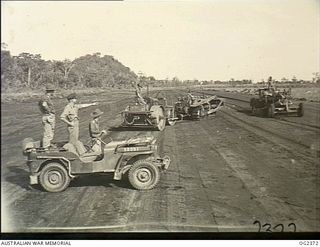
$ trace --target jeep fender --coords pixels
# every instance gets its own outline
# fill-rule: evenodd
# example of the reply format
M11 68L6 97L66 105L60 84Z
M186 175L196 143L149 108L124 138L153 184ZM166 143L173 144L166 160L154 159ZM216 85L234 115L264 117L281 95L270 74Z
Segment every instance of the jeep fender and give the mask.
M122 156L116 167L114 174L114 180L120 180L122 179L122 175L126 173L132 166L132 164L138 160L146 159L150 158L151 159L155 158L153 153L150 154L140 154L133 156L126 157Z
M67 169L68 173L68 175L72 178L76 177L75 176L71 174L71 164L69 160L63 157L43 157L43 159L45 159L39 166L38 170L37 168L37 173L39 173L43 167L47 164L51 162L57 162L61 164Z

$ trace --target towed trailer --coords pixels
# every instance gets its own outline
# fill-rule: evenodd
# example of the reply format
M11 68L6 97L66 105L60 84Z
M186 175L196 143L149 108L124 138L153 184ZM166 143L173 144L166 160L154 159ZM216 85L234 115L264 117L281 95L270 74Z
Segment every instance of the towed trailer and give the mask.
M189 96L178 100L179 101L175 103L175 110L178 117L181 120L188 118L192 120L198 120L206 116L213 114L215 114L224 104L225 103L223 98L219 98L215 95L210 97L206 96L194 96L190 94L187 95Z

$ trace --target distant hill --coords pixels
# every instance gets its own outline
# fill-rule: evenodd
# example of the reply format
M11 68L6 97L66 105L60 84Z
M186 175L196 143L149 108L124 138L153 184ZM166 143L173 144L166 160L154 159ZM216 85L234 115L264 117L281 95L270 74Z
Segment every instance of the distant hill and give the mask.
M17 56L12 56L9 51L5 49L5 44L2 44L1 51L1 86L2 90L10 89L11 90L24 88L35 89L45 87L46 84L50 83L54 85L58 88L68 88L113 87L131 87L131 83L138 78L136 74L113 57L109 55L102 56L98 53L90 54L77 58L72 61L68 60L60 61L51 60L47 61L42 59L40 54L21 53Z

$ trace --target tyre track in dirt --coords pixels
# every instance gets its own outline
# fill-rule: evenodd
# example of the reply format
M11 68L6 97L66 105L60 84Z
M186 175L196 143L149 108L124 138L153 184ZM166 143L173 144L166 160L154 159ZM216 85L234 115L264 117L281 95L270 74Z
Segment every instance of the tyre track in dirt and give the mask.
M251 197L251 192L244 187L243 182L239 176L230 168L229 161L222 156L216 149L211 137L211 130L214 134L218 130L221 136L228 137L230 130L229 126L224 124L214 125L211 123L220 120L217 118L210 118L196 123L198 125L194 130L200 140L201 144L197 142L193 141L195 146L193 148L196 153L198 143L198 156L196 160L197 164L200 166L198 170L211 207L211 211L217 223L217 227L219 231L253 231L254 229L252 222L257 218L264 218L266 214L265 212L261 212L260 205L256 203L252 203ZM225 141L219 145L224 147L226 150L230 150L230 144Z
M174 152L174 157L168 171L164 173L161 173L161 177L160 182L157 187L150 191L139 192L139 200L137 200L130 214L126 230L133 231L138 231L142 229L148 229L148 231L177 231L185 229L184 227L186 219L184 207L185 203L185 199L183 187L180 185L179 172L179 157L176 156L177 152ZM163 147L161 152L164 155L168 154L172 157L172 151L176 148L175 144L176 140L175 131L175 127L167 127L164 133L160 137L159 141L160 147Z
M202 124L208 128L201 128L207 135L214 148L223 158L235 173L237 177L241 179L248 190L252 194L252 198L251 202L257 202L264 208L265 214L260 220L263 219L276 225L280 222L285 223L294 222L298 227L298 231L309 231L313 229L317 229L317 212L311 207L317 203L316 189L317 187L315 181L310 182L306 185L304 180L298 180L294 173L290 172L291 178L288 173L289 168L287 160L290 158L277 157L278 155L274 153L273 157L266 155L265 148L269 143L260 143L260 147L264 146L261 150L251 142L256 140L251 138L245 138L250 134L242 130L234 131L238 128L233 127L234 122L230 122L226 119L222 119L229 128L233 129L234 133L228 136L230 139L230 146L220 145L222 135L214 136L209 132L210 126L208 122L203 121ZM253 168L254 164L256 166L266 166L267 168L261 169L264 173L254 173L257 168ZM275 186L270 185L265 177L273 178ZM282 192L293 187L296 189L291 192ZM304 194L311 189L307 186L312 186L312 193ZM278 185L284 186L281 191L277 187ZM311 204L309 196L312 196L313 200ZM237 140L238 135L244 137ZM278 164L276 166L271 166L275 164L275 160ZM256 156L249 155L254 152ZM297 164L302 164L298 159ZM285 163L279 167L279 163ZM280 169L286 166L286 170ZM313 174L313 178L317 174ZM304 187L302 190L300 186Z
M280 146L284 148L294 156L299 155L310 161L314 161L318 154L313 147L317 145L316 141L318 140L313 141L314 134L309 137L304 136L303 141L312 141L311 144L307 144L301 141L297 141L293 138L288 137L290 132L291 131L285 130L289 133L282 132L284 133L279 134L279 132L275 132L270 125L275 123L271 122L269 126L262 123L253 123L249 121L234 113L235 112L231 113L226 110L220 110L227 118L231 118L235 121L241 122L243 123L243 127L252 132L257 133L263 138L267 139L275 144Z

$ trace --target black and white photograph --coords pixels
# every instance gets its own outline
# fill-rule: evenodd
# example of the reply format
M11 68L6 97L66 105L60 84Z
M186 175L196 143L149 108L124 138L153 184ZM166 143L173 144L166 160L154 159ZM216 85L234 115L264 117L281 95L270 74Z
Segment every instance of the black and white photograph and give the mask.
M271 233L315 233L320 231L320 0L231 0L125 1L1 1L1 233L49 234L54 233L186 233L218 233Z

